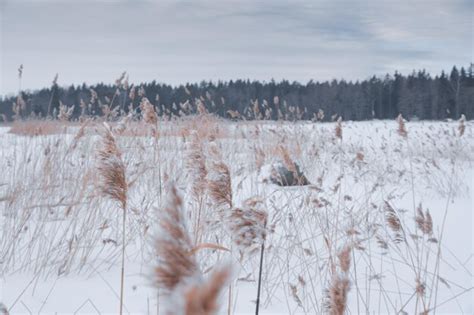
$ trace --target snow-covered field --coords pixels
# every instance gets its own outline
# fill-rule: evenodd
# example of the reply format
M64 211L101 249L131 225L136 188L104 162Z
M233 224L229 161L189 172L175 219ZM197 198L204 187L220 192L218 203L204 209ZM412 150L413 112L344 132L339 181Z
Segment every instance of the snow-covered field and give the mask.
M168 183L174 182L184 200L190 236L197 243L210 243L232 249L228 251L205 248L197 252L196 258L204 275L215 266L232 264L231 314L254 314L259 262L259 246L244 249L233 245L226 224L218 219L218 208L207 189L208 179L201 177L193 153L198 149L210 180L215 172L213 162L222 161L230 169L233 206L240 207L247 198L258 197L268 215L268 230L264 253L261 314L319 314L327 311L327 292L337 275L350 281L346 313L405 313L474 314L473 273L474 265L473 252L474 124L467 121L464 135L459 135L458 122L410 122L406 124L407 137L400 136L396 121L342 122L342 139L335 136L336 123L233 122L208 118L197 118L170 122L160 122L154 128L138 122L127 125L125 133L115 135L126 167L126 175L129 186L127 210L124 311L131 314L165 314L165 308L177 303L154 286L154 268L158 262L154 242L159 224L158 218L169 195ZM100 181L96 158L99 124L89 124L82 135L76 136L79 126L62 126L56 134L28 136L9 133L10 127L0 127L0 300L12 314L61 313L119 313L122 213L117 204L100 194L96 184ZM297 163L311 184L306 186L280 187L268 181L272 166L288 158ZM350 266L347 272L341 270L337 255L346 248L350 249ZM228 313L229 292L226 285L221 295L220 312ZM416 225L422 211L425 222L431 214L433 225ZM393 226L394 217L401 227Z

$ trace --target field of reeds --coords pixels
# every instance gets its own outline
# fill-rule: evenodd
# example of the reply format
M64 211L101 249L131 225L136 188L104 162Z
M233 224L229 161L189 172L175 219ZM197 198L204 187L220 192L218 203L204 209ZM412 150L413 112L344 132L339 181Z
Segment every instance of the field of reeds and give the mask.
M144 103L140 117L85 120L76 123L48 120L19 121L0 127L0 299L5 314L35 313L254 314L257 306L261 314L444 314L473 313L473 240L474 124L463 120L448 122L405 122L401 116L397 121L337 122L227 121L205 113L173 119L161 119ZM276 180L284 169L299 179L289 184Z

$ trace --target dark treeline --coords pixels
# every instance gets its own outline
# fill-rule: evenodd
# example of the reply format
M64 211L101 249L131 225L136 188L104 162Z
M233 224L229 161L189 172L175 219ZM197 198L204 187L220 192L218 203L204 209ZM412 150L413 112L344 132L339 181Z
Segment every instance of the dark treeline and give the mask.
M312 119L329 120L339 115L345 120L394 119L400 112L406 119L420 119L435 120L451 118L458 119L462 113L469 119L474 119L474 68L471 64L468 70L454 67L449 73L443 72L433 77L425 71L415 71L406 76L397 73L380 78L375 76L363 81L349 82L342 80L334 80L330 82L315 82L311 81L306 84L286 81L276 82L263 82L244 80L212 83L204 82L174 87L153 81L136 86L129 86L123 75L114 85L99 84L92 86L84 85L61 88L54 82L51 87L32 92L21 92L21 96L0 99L0 114L7 119L17 118L57 116L61 105L70 107L74 106L71 117L104 115L112 109L119 113L126 113L139 107L140 103L145 97L153 104L160 115L192 114L205 108L209 112L224 117L240 117L248 119Z

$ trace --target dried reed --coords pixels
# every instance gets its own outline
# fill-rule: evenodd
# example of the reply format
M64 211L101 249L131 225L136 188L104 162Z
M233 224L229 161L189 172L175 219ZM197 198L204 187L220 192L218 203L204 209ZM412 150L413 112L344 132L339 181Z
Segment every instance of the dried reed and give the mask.
M328 290L327 297L328 301L326 306L329 314L332 315L343 315L346 309L347 305L347 297L350 287L350 282L346 275L340 276L342 275L333 275L330 286Z
M104 122L104 128L101 137L101 143L97 151L98 164L97 168L100 174L99 189L102 195L106 196L119 203L122 210L122 253L121 276L120 305L120 315L123 311L124 289L125 251L126 241L125 235L127 203L127 195L128 187L125 172L126 169L119 149L114 136L109 125Z
M343 140L342 139L342 117L339 117L336 122L335 133L336 138Z
M161 210L159 223L160 231L155 241L155 248L159 261L154 271L155 286L171 293L180 283L185 282L187 278L193 277L198 271L198 266L194 256L189 254L193 248L192 242L188 232L184 215L183 202L175 187L171 186L169 190L170 195L165 207Z
M219 296L229 279L231 274L228 266L214 272L208 280L203 284L191 287L185 294L185 310L184 314L189 315L210 315L217 314L219 309L218 300Z
M399 114L397 118L398 127L397 131L399 135L405 138L407 137L408 133L406 129L405 121L402 115L403 114Z

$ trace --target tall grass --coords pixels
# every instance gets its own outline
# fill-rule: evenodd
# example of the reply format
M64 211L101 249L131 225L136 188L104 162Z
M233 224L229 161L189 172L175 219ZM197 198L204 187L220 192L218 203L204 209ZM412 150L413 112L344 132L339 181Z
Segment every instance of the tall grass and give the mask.
M97 168L100 176L99 185L100 192L105 196L110 198L115 201L120 205L122 212L122 244L120 294L120 315L123 311L124 291L125 256L126 238L126 225L127 203L128 198L127 194L128 190L128 184L126 178L126 169L122 159L122 155L111 129L109 125L104 122L104 129L101 138L101 142L98 149L98 164Z
M118 120L111 113L118 100L109 100L110 113L100 119L84 119L84 124L50 121L15 122L11 129L14 134L5 134L0 138L7 149L0 152L5 174L0 183L0 201L3 215L0 243L1 272L6 275L18 271L39 273L47 277L111 269L117 264L121 267L120 312L125 308L125 275L129 264L153 265L154 286L160 290L160 303L169 308L174 305L186 314L214 314L226 303L228 313L234 313L236 304L243 303L240 287L248 285L255 289L251 295L261 309L277 307L288 313L396 313L435 312L448 305L457 311L457 299L469 292L461 272L446 267L466 268L445 248L446 220L452 200L470 192L461 172L472 165L474 145L471 124L463 119L455 123L409 123L400 116L396 121L359 124L338 120L334 123L231 122L218 119L200 110L197 102L186 104L181 110L201 114L190 117L158 117L155 104L142 96L142 109ZM279 163L290 170L298 165L310 184L305 186L281 187L268 182L269 166ZM259 106L254 106L255 117L265 117ZM433 196L444 204L429 202Z

